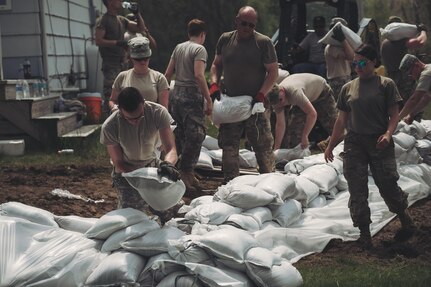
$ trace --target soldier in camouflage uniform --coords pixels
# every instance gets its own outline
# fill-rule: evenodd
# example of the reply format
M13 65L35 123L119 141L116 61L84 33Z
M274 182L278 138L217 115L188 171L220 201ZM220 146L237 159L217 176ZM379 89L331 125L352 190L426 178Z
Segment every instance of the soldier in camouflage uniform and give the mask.
M236 30L222 34L218 41L216 48L216 54L211 69L211 95L220 94L219 85L222 72L224 76L224 86L226 90L226 95L232 97L246 95L253 97L253 108L261 107L258 112L245 121L234 123L220 124L218 137L219 145L223 150L222 165L224 177L226 182L239 175L239 150L241 136L245 130L247 139L251 144L255 153L260 173L267 173L274 170L274 157L272 149L273 139L270 128L269 111L264 108L265 96L274 84L278 77L278 70L277 59L274 46L268 37L255 31L257 20L257 12L250 5L240 8L235 20Z
M142 31L145 27L144 22L140 13L137 5L133 5L133 8L130 8L133 13L136 17L136 22L128 20L126 17L119 15L122 8L122 0L103 0L103 4L107 7L107 12L98 19L95 32L95 42L99 49L100 54L102 58L103 88L103 117L106 118L110 113L109 104L109 99L111 95L112 87L115 79L119 73L127 68L127 63L124 61L127 47L127 42L124 38L124 34L126 31L137 32Z
M377 60L377 53L373 47L364 45L355 52L353 64L359 77L346 84L341 91L337 106L340 111L328 146L324 155L326 161L333 161L333 149L342 139L346 127L347 133L344 142L343 164L344 174L347 181L350 195L349 204L350 213L354 226L359 228L360 232L358 243L365 248L371 248L372 244L370 230L371 216L368 204L368 165L380 193L391 212L398 214L402 228L396 235L396 239L404 239L412 235L416 228L406 209L408 205L407 196L396 183L399 178L395 159L394 144L392 136L398 122L398 104L401 100L395 84L390 78L375 75L374 70Z
M269 94L269 102L273 105L276 116L275 141L274 149L285 148L292 148L300 144L303 149L309 147L309 142L308 137L317 119L330 135L337 116L333 94L332 90L323 77L313 74L308 73L292 74L282 81L279 85L275 85ZM289 110L288 121L288 127L286 133L286 125L285 110ZM287 134L287 146L282 146L283 138Z
M175 83L171 98L170 112L177 126L174 131L176 139L176 143L180 158L178 166L189 195L199 196L202 189L194 173L194 169L199 157L203 140L205 139L206 132L205 123L205 114L210 115L212 111L212 103L204 73L207 60L207 52L203 45L206 37L206 27L204 22L198 19L193 19L188 24L188 29L189 41L184 42L176 46L173 52L165 74L169 82L175 72Z

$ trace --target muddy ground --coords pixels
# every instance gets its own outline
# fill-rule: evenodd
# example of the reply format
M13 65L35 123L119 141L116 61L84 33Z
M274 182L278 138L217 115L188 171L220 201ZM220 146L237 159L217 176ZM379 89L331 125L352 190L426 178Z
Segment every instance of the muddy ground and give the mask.
M15 201L45 209L57 215L76 215L86 217L99 217L116 208L116 192L111 186L110 173L111 169L108 163L106 166L97 165L91 166L82 166L28 167L0 168L0 203ZM311 255L302 259L294 265L301 266L320 264L340 264L340 258L347 256L353 260L364 263L376 261L380 264L387 265L394 261L404 260L406 264L417 263L431 266L431 198L430 197L420 201L410 208L411 215L419 227L420 231L408 241L403 243L396 243L392 238L400 226L398 220L394 220L372 238L375 248L371 251L363 251L355 245L355 242L346 242L332 241L322 253ZM100 203L94 203L76 199L61 198L50 193L53 189L60 189L67 190L73 194L96 200L104 200ZM206 174L200 174L206 189L215 191L222 181L222 177L210 177ZM185 202L189 202L190 198L184 198Z

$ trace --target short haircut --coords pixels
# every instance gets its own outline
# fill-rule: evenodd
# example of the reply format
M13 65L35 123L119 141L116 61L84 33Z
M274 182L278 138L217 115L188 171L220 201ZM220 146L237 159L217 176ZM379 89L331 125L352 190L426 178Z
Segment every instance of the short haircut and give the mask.
M192 19L188 24L188 35L191 36L199 36L202 32L206 32L206 25L204 21L197 19Z
M128 112L132 112L136 110L138 108L139 104L145 102L145 101L140 93L136 88L132 87L127 87L122 90L121 91L118 96L118 108L123 109Z

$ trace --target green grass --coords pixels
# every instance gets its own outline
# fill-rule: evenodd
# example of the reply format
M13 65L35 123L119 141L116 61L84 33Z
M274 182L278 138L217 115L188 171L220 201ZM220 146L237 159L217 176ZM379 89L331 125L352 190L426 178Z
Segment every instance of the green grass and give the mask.
M431 278L430 266L420 263L415 263L397 262L391 261L392 264L382 266L381 262L371 263L367 262L366 264L344 258L340 258L337 263L329 263L328 266L319 266L319 265L303 267L297 267L303 278L305 287L317 286L322 287L326 286L330 287L337 286L361 287L366 286L393 287L398 286L402 287L411 286L430 286Z

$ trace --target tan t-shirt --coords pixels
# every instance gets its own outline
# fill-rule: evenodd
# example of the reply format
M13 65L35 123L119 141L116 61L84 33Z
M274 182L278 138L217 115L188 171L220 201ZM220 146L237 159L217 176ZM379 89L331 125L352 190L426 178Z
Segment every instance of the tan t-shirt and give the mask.
M325 79L322 77L314 74L308 73L301 73L297 74L293 74L284 79L279 85L281 87L285 90L286 94L286 104L303 108L307 102L314 102L328 86Z
M134 72L133 68L126 71L121 72L114 81L113 88L119 92L124 88L129 87L133 87L137 88L145 100L155 102L157 103L161 92L169 88L167 80L163 74L157 71L150 69L148 73L144 75L139 75Z
M347 129L356 133L366 135L380 135L386 132L389 122L388 108L402 101L394 81L389 78L376 75L368 79L363 79L357 78L344 85L340 92L337 104L337 108L342 111L349 113L347 125Z
M428 97L431 97L431 64L427 64L425 67L425 68L421 73L416 89L418 91L424 91L426 92Z
M170 127L172 119L166 108L158 104L150 102L145 102L144 107L144 116L137 125L133 125L123 118L118 110L115 112L103 123L100 138L100 142L105 145L119 145L123 152L123 157L125 162L134 166L137 168L146 166L157 159L154 147L159 135L159 130Z
M326 64L327 70L327 78L332 79L342 77L350 76L351 72L350 64L348 60L346 60L346 55L344 51L343 47L331 45L327 45L325 49L325 57L327 65Z

